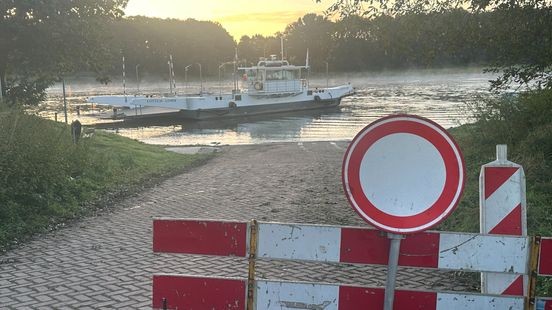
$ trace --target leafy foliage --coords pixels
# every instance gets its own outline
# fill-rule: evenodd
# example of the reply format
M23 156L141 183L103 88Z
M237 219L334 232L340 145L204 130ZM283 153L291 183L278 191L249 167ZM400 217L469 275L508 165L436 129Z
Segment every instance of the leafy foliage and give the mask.
M463 33L476 35L475 39L486 31L490 35L486 45L484 41L475 41L481 49L487 47L493 56L489 71L503 74L490 84L492 89L499 90L514 87L523 87L527 89L552 89L552 3L547 0L430 0L426 1L408 0L395 1L383 0L338 0L327 10L327 14L338 13L345 18L356 15L367 16L371 19L378 19L386 16L394 18L411 15L426 16L437 14L443 17L452 12L467 8L475 15L481 15L490 17L479 24L479 29L474 28L472 23ZM431 54L440 53L438 45L427 52ZM449 24L454 28L462 27L462 24ZM437 28L446 32L448 28ZM456 47L453 41L449 47ZM438 31L435 35L440 36Z
M122 11L128 0L111 0L49 1L17 0L17 1L0 1L0 62L0 79L2 87L2 94L7 97L7 102L12 105L18 102L25 104L36 104L43 98L44 90L65 74L69 73L78 68L87 68L97 72L101 71L102 60L109 54L104 45L107 28L111 21L122 16Z
M167 63L169 55L173 56L175 73L183 75L186 66L191 65L188 69L190 73L197 77L199 67L197 63L201 63L204 76L217 74L220 63L233 59L234 55L235 42L225 29L218 23L206 21L199 21L192 19L183 20L151 18L137 16L126 18L116 22L111 26L110 31L113 35L112 39L109 44L115 52L111 60L111 74L120 76L121 68L121 54L125 56L127 72L132 72L136 65L140 65L140 72L163 76L167 75Z
M325 12L331 14L337 13L344 17L354 15L358 15L367 16L371 18L379 16L394 16L410 14L443 13L449 11L464 8L468 8L472 11L490 11L498 9L509 9L527 6L533 7L538 9L550 6L550 2L546 0L427 0L423 1L413 0L402 0L398 1L382 0L336 0ZM318 3L322 0L316 0Z
M288 25L283 34L289 47L287 52L291 61L303 63L306 59L306 50L309 49L309 61L312 65L314 69L321 69L329 59L328 58L331 53L333 46L332 42L334 41L333 36L335 32L335 26L330 20L323 16L314 14L307 14L295 22Z
M306 52L309 48L309 61L311 66L319 70L324 67L328 59L334 41L333 36L335 32L335 24L324 16L313 14L307 14L294 22L288 25L283 33L278 33L274 36L265 37L261 35L250 36L243 36L238 44L238 49L240 53L240 58L245 59L247 63L254 64L259 57L266 57L272 54L280 56L281 43L280 38L284 39L285 49L284 54L287 59L296 64L303 64L306 60Z
M441 13L429 13L407 14L396 16L381 16L374 18L367 18L356 15L348 16L336 21L332 21L320 15L308 14L288 26L280 35L284 37L288 59L295 63L303 63L306 51L309 47L310 63L315 71L324 71L325 62L329 62L331 70L340 71L356 71L398 69L416 67L463 66L470 65L488 65L497 61L512 42L511 37L527 36L526 30L513 28L507 18L502 18L499 12L471 12L461 9L457 9ZM279 54L279 42L278 37L244 36L238 45L240 56L246 55L247 59L256 55ZM531 23L534 17L525 13L516 19L521 23Z
M476 220L479 216L478 178L480 165L494 160L495 144L508 144L508 160L521 164L524 168L526 176L527 192L527 213L528 235L552 236L552 96L552 90L539 90L490 99L473 101L469 110L473 111L474 123L460 127L451 130L463 150L468 172L465 194L457 210L440 227L445 230L465 231L478 232L480 223ZM538 296L552 296L552 279L539 279Z
M503 89L513 85L519 88L528 89L552 89L552 7L536 9L531 7L502 10L496 10L492 16L492 20L487 26L490 32L496 33L495 47L497 52L489 71L503 74L491 84L494 89Z
M477 188L479 169L480 165L494 160L495 144L508 144L508 159L518 163L524 167L527 179L528 223L529 234L552 235L552 217L550 211L552 200L552 90L541 90L512 95L474 101L470 106L475 122L452 130L463 151L467 165L468 177L468 187L462 203L458 211L452 219L444 226L450 228L471 231L478 231L478 222L474 222L473 218L478 216L478 192Z
M239 52L239 56L242 61L249 65L257 64L256 63L259 57L267 57L272 54L276 55L280 55L280 46L282 34L280 32L274 36L270 36L266 37L261 35L247 36L242 36L237 46Z

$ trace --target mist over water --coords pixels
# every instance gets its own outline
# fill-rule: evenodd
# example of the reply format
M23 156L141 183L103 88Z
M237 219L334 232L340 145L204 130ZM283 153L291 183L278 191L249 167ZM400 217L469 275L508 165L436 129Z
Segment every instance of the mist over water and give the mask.
M466 109L466 103L478 96L488 95L489 80L494 79L493 75L483 74L480 68L456 70L418 70L397 72L373 73L330 74L328 81L324 75L311 76L310 87L321 87L351 83L356 89L356 94L343 99L339 109L304 112L298 114L272 115L243 119L189 123L183 122L159 125L151 125L129 128L107 126L109 131L150 144L171 145L219 145L254 144L276 142L330 141L351 139L365 126L380 117L397 113L413 114L429 118L446 128L457 126L469 121L469 113ZM95 106L86 103L86 96L102 94L123 94L121 83L116 81L108 86L92 82L88 83L67 81L68 111L68 122L78 118L84 125L106 121L97 118L98 113L109 111L109 108ZM53 119L57 111L58 121L64 121L61 85L56 85L49 90L48 100L34 111L43 117ZM141 81L140 90L145 93L156 94L168 92L168 82L156 81ZM187 88L177 81L178 94L199 92L200 87L198 81L190 81ZM219 81L204 82L204 89L214 93L220 93ZM137 86L135 80L127 80L127 94L134 95ZM222 83L225 92L230 90L232 82L227 80ZM77 115L77 106L80 111L80 116Z

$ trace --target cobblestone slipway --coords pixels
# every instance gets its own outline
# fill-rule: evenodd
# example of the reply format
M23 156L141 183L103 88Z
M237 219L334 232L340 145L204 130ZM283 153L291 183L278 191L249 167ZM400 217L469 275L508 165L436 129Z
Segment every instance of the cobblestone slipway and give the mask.
M85 219L71 226L40 237L0 257L0 309L149 309L151 304L151 278L153 273L180 273L215 276L247 276L247 263L240 258L153 254L151 245L152 218L163 217L245 220L255 219L269 221L350 225L366 225L350 208L343 194L340 177L342 157L348 142L312 142L223 147L221 154L203 166L169 179L158 185L133 196L110 208L115 211ZM258 265L257 277L307 281L319 281L363 285L385 285L385 268L335 264L261 261ZM404 288L460 290L467 285L451 273L400 268L398 285Z

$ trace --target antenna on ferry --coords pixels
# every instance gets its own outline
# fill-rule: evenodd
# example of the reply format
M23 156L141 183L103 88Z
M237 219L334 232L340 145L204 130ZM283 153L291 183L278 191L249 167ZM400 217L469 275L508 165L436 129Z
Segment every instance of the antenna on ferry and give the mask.
M238 49L236 46L235 51L235 55L233 65L233 80L234 92L236 92L238 87L237 76L237 71L238 55Z
M171 62L170 60L166 63L168 64L169 74L169 93L172 94L172 75Z
M305 65L307 77L306 80L307 85L306 83L307 90L309 86L310 69L309 66L309 50L307 47L306 56L306 60Z
M283 62L284 58L284 51L283 40L283 36L279 37L281 38L281 59Z

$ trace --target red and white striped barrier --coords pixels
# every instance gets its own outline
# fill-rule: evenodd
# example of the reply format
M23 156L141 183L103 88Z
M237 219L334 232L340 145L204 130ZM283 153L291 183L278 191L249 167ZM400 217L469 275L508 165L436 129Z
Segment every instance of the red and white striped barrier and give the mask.
M155 219L153 223L153 252L200 254L226 256L239 256L243 257L247 254L247 250L249 223L245 222L212 221L196 220L165 219Z
M535 304L535 309L538 310L552 310L552 298L537 298Z
M155 252L161 252L249 257L253 259L274 259L386 265L388 260L389 238L375 229L321 225L292 224L257 222L236 222L184 219L154 219L153 248ZM248 279L213 278L176 275L155 275L153 279L153 308L160 309L165 306L169 309L245 309L249 301L258 309L298 308L303 309L381 309L384 302L384 288L355 287L316 283L302 283ZM403 266L490 272L499 272L503 274L529 274L529 254L536 249L528 237L440 232L426 232L406 236L401 242L399 265ZM395 292L394 309L495 309L523 309L524 297L493 294L476 294L453 292L399 291ZM543 276L552 276L552 238L541 238L539 244L536 271ZM552 300L536 299L536 310L552 310Z
M262 258L369 264L387 265L389 250L389 239L378 230L329 226L285 224L275 223L259 223L257 257ZM455 270L488 271L516 273L526 273L528 257L528 249L527 238L523 238L508 236L497 236L457 233L433 232L426 232L408 236L402 240L399 257L399 266L407 266ZM501 256L500 253L509 253Z
M383 309L384 301L384 288L378 288L345 286L326 284L298 283L279 281L270 281L262 280L256 282L256 293L255 309L277 310L284 309ZM474 309L523 309L524 299L520 297L508 297L490 296L450 292L432 292L397 290L393 309L398 310L422 309L429 310Z
M254 309L262 310L299 309L382 309L384 302L384 288L378 288L312 283L264 280L256 280L254 286ZM153 308L160 309L165 305L169 309L245 309L247 297L247 280L238 278L220 278L198 277L182 275L155 275L153 282ZM408 310L412 309L427 310L476 309L524 309L524 297L509 296L487 295L453 292L438 292L397 290L394 305L394 310ZM544 310L552 305L550 301L540 300L536 304L541 304Z
M268 223L258 222L256 257L260 258L367 264L387 265L389 250L389 239L378 230L363 228L299 224ZM425 232L408 236L401 242L399 265L403 266L473 271L487 271L520 274L526 274L529 251L528 239L523 237L486 235L463 233L433 232ZM238 256L245 257L249 248L248 223L195 220L158 219L154 221L153 240L153 252L164 252L211 255Z
M542 238L540 242L539 256L538 267L538 274L542 276L552 276L552 238Z
M525 180L523 168L519 165L506 160L507 150L506 145L497 145L497 160L482 166L480 176L480 209L481 233L488 234L527 236L526 213ZM481 277L481 288L483 293L514 295L523 295L527 293L528 283L528 277L524 276L492 273L483 273Z
M152 284L153 290L152 305L154 309L187 309L245 309L247 292L247 279L212 278L177 275L154 275Z

